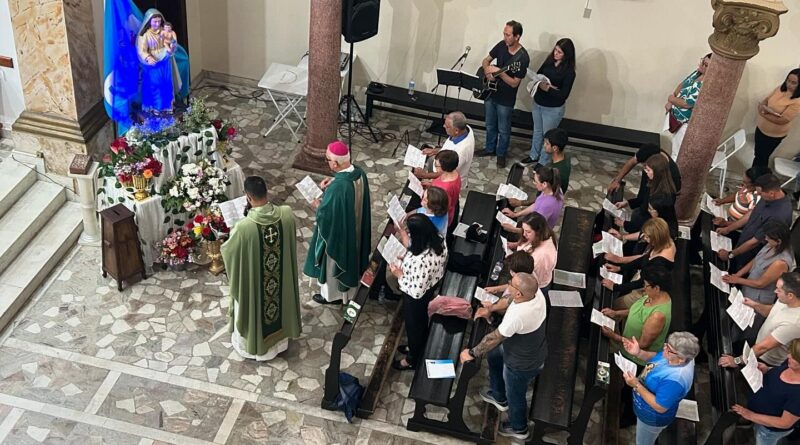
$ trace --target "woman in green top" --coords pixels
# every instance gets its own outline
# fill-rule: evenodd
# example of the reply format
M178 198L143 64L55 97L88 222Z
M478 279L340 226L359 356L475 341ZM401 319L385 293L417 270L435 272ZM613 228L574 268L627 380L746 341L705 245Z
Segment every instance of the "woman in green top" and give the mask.
M603 308L602 313L618 321L626 320L622 335L604 327L601 332L612 341L618 344L622 350L622 354L639 365L646 365L643 361L629 354L621 347L623 338L630 340L635 337L643 350L657 352L661 350L666 339L671 319L671 299L668 293L671 283L671 273L665 267L658 265L649 265L642 269L641 275L644 281L644 295L628 309L616 310L609 308Z

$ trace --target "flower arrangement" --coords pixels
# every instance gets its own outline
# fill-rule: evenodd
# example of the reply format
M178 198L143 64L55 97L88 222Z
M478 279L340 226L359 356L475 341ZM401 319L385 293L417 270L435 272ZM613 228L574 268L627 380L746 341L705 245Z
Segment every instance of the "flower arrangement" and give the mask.
M199 241L201 240L214 241L227 239L229 235L230 229L226 224L219 209L216 206L203 213L195 216L194 219L187 223L187 229L193 233L195 238Z
M178 266L193 261L195 242L194 238L182 229L177 229L168 234L158 245L159 255L158 262L171 266Z
M163 185L160 191L162 197L162 205L166 211L175 214L187 212L195 212L208 209L213 205L227 200L226 187L229 183L222 169L216 167L204 159L194 163L190 163L182 165L176 175Z
M132 144L124 137L119 137L110 144L111 156L104 156L100 168L100 176L115 176L121 184L130 184L135 176L142 176L147 179L154 177L158 177L162 173L163 167L161 163L153 157L153 150L144 146Z
M234 125L229 122L226 122L221 119L215 119L211 121L211 123L217 131L218 141L228 141L234 139L238 133L238 129Z
M208 126L210 120L208 108L205 103L203 98L197 97L191 97L187 111L183 114L181 124L183 131L188 133L200 131Z

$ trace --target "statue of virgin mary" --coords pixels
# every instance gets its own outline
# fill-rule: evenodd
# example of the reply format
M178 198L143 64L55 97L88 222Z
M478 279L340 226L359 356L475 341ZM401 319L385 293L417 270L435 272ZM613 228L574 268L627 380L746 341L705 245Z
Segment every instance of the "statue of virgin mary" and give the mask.
M175 94L182 90L182 80L174 56L174 45L171 49L161 34L164 18L158 10L151 8L146 12L137 35L136 44L137 54L142 67L141 86L141 107L144 112L157 112L172 111Z

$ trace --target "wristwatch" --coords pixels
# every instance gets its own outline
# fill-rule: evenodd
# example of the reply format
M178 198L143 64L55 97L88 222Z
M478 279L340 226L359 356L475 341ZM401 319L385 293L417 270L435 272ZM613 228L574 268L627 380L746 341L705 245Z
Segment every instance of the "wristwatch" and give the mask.
M727 256L728 260L734 259L735 255L733 252L734 251L730 251Z
M743 363L743 361L741 357L734 357L734 363L738 366L742 365Z
M473 349L471 348L469 349L468 350L468 354L474 359L478 358L477 357L475 354Z

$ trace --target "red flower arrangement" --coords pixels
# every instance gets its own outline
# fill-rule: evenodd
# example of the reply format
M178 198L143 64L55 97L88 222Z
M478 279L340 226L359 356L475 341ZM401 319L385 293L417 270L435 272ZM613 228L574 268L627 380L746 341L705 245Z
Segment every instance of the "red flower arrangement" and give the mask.
M226 224L221 214L217 208L213 208L206 213L196 215L193 220L186 224L187 228L194 236L198 240L205 240L212 241L228 239L230 229Z
M227 141L235 138L238 133L238 131L235 126L231 124L220 119L216 119L211 122L215 129L217 130L218 138L221 141Z
M195 246L195 240L187 232L182 229L176 229L166 236L162 241L158 243L159 255L158 261L163 264L174 266L182 265L192 260Z

